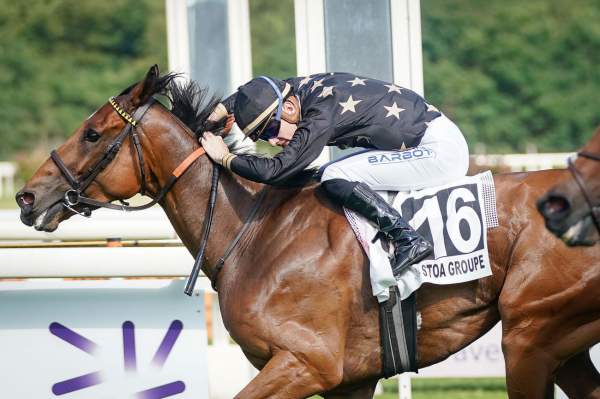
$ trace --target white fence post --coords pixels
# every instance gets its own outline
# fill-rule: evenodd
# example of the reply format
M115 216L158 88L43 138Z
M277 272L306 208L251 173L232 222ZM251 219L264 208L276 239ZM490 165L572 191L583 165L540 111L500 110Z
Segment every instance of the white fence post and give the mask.
M398 389L399 399L412 399L412 395L411 380L410 374L406 373L398 375Z
M14 179L16 172L16 165L10 162L0 162L0 198L5 195L11 195L14 191Z

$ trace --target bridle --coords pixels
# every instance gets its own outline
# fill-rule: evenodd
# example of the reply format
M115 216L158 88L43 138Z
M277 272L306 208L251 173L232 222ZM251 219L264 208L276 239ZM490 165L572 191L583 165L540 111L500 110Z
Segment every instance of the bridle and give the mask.
M139 192L143 195L145 191L145 165L138 134L136 130L147 111L156 102L153 98L138 108L132 116L120 107L113 96L108 100L116 112L126 121L126 125L112 142L107 146L99 160L82 175L77 179L54 149L51 153L51 158L57 166L71 187L63 196L63 205L68 209L83 216L89 217L92 213L88 207L82 213L73 208L76 205L81 204L125 211L137 211L149 208L159 202L173 186L178 179L189 167L196 160L207 152L201 147L193 152L174 170L166 183L152 201L140 206L130 206L122 200L122 205L113 204L109 202L98 201L83 195L83 193L100 173L109 165L116 156L125 140L129 135L136 150L140 171L141 183ZM199 273L207 244L215 206L219 175L219 166L214 164L211 193L207 207L207 221L205 225L198 255L184 292L191 297Z
M68 182L71 188L64 193L62 205L73 212L88 217L92 214L88 207L82 212L77 211L74 206L81 204L124 211L137 211L149 208L162 200L179 178L200 157L207 152L201 147L194 151L177 166L163 187L151 202L138 206L130 206L121 199L122 205L95 200L84 196L83 193L100 173L107 167L116 156L129 135L136 150L140 172L141 184L139 192L143 195L145 191L145 164L138 134L136 130L148 110L156 101L152 98L146 103L141 106L131 115L121 108L112 96L108 101L115 111L126 121L126 125L112 142L107 146L99 160L82 175L79 179L73 174L55 150L51 151L50 156ZM220 167L217 163L213 163L213 172L211 182L211 189L207 207L206 220L198 253L184 290L185 294L191 296L201 269L210 232L216 201ZM212 287L217 291L217 280L225 262L250 226L261 204L267 190L263 189L248 215L241 229L226 250L213 269L214 273L210 276Z
M131 115L118 105L115 98L111 97L109 102L113 108L126 122L125 126L113 141L104 150L99 160L90 167L83 175L78 178L70 170L55 150L51 151L50 156L69 184L71 188L64 193L62 205L73 212L86 217L91 216L91 210L85 207L83 212L75 210L74 206L81 204L123 211L137 211L146 209L161 201L178 179L196 159L205 154L205 150L201 147L192 153L174 170L164 186L151 202L138 206L130 206L124 201L120 200L122 205L96 200L82 195L95 179L115 158L128 136L130 137L137 154L137 160L140 170L140 194L144 195L146 191L145 180L145 164L137 129L148 109L157 101L152 98L140 107Z
M570 157L568 160L568 168L571 173L581 192L589 208L592 219L598 232L600 233L600 206L595 206L592 201L592 197L589 191L586 187L585 182L579 171L576 168ZM578 156L596 161L600 161L600 154L593 153L585 151L581 151L577 153L577 157Z

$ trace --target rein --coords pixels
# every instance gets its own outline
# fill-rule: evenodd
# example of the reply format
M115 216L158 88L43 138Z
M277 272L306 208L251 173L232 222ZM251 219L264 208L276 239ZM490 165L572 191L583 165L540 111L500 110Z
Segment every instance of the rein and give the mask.
M127 136L130 136L135 147L139 165L141 182L140 192L143 196L145 192L145 164L142 153L141 144L136 129L150 107L157 101L153 99L138 108L132 116L119 106L114 97L110 97L109 102L116 112L127 122L125 126L115 139L105 150L99 160L78 179L70 170L54 149L51 153L51 158L57 166L71 187L64 195L63 205L73 212L89 218L92 211L85 207L83 213L72 208L78 204L82 204L123 211L138 211L146 209L160 202L178 180L200 156L206 154L205 148L200 147L183 160L174 170L164 186L151 202L138 206L130 206L125 203L121 205L100 201L81 195L94 180L110 163L115 158ZM201 244L185 288L184 293L191 296L201 269L212 223L215 208L220 169L219 165L213 162L213 172L211 182L211 189L202 236ZM264 187L240 230L217 263L211 276L212 287L216 290L218 276L225 262L244 234L248 229L258 210L267 191Z
M213 269L212 275L210 277L212 289L218 292L217 285L219 275L226 261L231 254L238 243L250 226L252 221L256 215L259 208L267 192L267 186L261 190L258 198L255 202L244 222L244 224L238 233L226 249L223 256L218 259Z
M54 149L50 156L72 188L64 193L63 206L75 213L88 218L91 214L91 209L85 208L83 212L77 211L74 206L81 204L123 211L139 211L149 208L162 200L183 173L201 156L205 154L205 150L201 147L190 154L172 173L165 185L151 202L138 206L130 206L123 201L121 205L100 201L81 195L95 179L112 161L120 150L126 138L130 136L136 152L140 169L140 175L141 181L140 194L145 195L145 163L143 158L139 136L136 130L140 122L148 110L156 101L152 99L137 109L132 116L121 108L112 96L108 101L115 110L127 123L115 139L104 151L100 159L78 179L69 169Z
M135 147L140 167L141 182L140 193L145 194L145 164L143 158L140 141L136 129L142 119L150 107L155 103L154 99L139 107L132 116L122 109L117 103L113 96L108 101L118 114L127 122L125 126L112 143L106 148L101 157L81 178L77 179L54 149L51 153L51 158L57 166L72 188L64 193L63 205L73 212L88 217L92 214L88 207L82 213L73 208L75 205L82 204L124 211L139 211L150 207L161 201L177 181L201 155L207 152L201 147L193 152L180 163L174 170L166 183L154 199L150 202L139 206L119 205L96 200L82 195L85 190L94 180L110 163L115 158L127 136L130 136ZM186 284L185 293L191 295L199 274L210 232L215 207L220 166L213 162L213 173L210 198L207 207L207 218L204 226L200 248L195 260L194 266Z
M592 197L589 191L586 187L585 182L579 171L578 171L570 158L568 160L568 169L571 173L580 190L583 195L586 202L589 208L592 219L597 230L600 234L600 206L594 206L592 201ZM577 153L577 155L595 161L600 161L600 154L591 153L586 151L582 151Z

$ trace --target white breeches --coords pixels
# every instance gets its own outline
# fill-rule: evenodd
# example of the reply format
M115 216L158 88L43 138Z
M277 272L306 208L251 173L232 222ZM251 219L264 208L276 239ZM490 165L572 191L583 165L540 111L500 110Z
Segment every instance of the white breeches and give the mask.
M431 122L426 130L421 142L418 147L400 151L368 149L350 155L331 162L322 167L322 181L339 178L351 181L363 182L375 190L384 191L407 191L431 187L448 183L454 180L466 175L469 164L468 146L460 130L450 119L443 115Z

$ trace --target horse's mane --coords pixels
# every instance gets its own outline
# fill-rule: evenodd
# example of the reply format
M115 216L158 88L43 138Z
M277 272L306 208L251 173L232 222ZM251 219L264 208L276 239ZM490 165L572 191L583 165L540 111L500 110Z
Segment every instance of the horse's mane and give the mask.
M156 85L156 94L164 95L168 100L171 106L170 111L186 125L198 137L205 131L209 130L217 133L224 125L225 121L215 124L206 120L216 105L221 101L221 97L210 93L209 89L192 80L183 81L176 79L181 74L173 73L169 73L158 78Z

